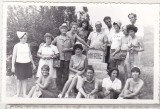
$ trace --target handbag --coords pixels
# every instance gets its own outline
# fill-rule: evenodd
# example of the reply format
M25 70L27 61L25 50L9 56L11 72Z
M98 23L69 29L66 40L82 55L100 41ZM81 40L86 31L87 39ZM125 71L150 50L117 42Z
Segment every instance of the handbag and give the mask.
M53 59L53 67L56 68L60 68L60 60L58 58L54 58L56 59Z

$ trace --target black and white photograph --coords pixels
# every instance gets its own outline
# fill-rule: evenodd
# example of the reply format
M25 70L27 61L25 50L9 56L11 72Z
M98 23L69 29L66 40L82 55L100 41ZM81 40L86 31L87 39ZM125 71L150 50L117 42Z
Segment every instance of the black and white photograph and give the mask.
M86 3L45 3L35 2L31 3L27 2L12 2L10 3L5 3L3 7L3 35L2 39L3 43L3 66L1 70L3 74L2 95L2 101L9 103L24 103L60 104L125 104L150 104L148 103L154 104L159 103L159 31L159 4L118 4L110 3L106 4Z

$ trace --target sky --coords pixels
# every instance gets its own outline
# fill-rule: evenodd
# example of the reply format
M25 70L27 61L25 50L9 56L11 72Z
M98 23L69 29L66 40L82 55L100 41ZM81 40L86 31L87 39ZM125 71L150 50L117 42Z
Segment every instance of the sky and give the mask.
M96 21L101 21L103 24L104 26L103 19L106 16L110 16L112 19L112 24L115 21L120 20L122 23L122 25L125 25L130 23L128 18L128 14L130 13L134 13L137 14L137 21L141 23L141 24L145 26L152 25L156 22L157 18L157 14L158 10L159 10L158 5L140 4L106 4L102 5L87 5L89 16L90 14L90 22L93 26L94 25Z

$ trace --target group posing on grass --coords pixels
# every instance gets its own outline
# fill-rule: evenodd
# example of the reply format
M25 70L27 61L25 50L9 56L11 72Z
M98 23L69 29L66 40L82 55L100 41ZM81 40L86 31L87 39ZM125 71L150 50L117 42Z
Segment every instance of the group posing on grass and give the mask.
M45 33L44 38L45 42L40 44L39 49L36 56L40 58L36 77L38 78L35 83L27 95L27 79L32 77L32 69L36 69L31 53L30 46L27 42L28 34L27 32L22 32L18 31L17 35L20 41L20 42L15 45L13 49L12 64L12 72L15 72L17 79L17 93L14 97L19 97L22 89L23 97L40 98L77 98L100 99L138 99L140 91L142 88L144 83L142 79L139 78L141 72L140 69L141 64L140 62L141 56L141 52L144 51L143 42L143 28L137 21L137 16L133 13L129 13L128 17L131 23L127 25L122 26L122 23L120 21L112 22L110 17L106 16L103 20L107 27L102 28L102 24L99 20L95 24L95 30L89 32L89 22L85 19L79 24L73 21L69 27L65 22L59 28L61 34L57 37L53 37L51 33ZM94 49L103 51L105 55L105 61L108 65L107 70L109 77L105 78L101 81L97 80L94 75L95 73L94 69L92 65L88 65L87 52L90 49ZM121 64L124 68L123 75L125 78L122 80L119 76L119 70L117 66ZM123 88L122 81L125 81L125 84ZM56 63L58 67L54 67Z

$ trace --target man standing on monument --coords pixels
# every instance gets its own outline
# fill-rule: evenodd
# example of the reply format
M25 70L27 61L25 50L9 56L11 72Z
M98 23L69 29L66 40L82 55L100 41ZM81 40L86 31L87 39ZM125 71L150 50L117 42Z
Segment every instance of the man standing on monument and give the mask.
M90 33L89 37L88 38L87 44L89 45L91 49L95 49L104 51L105 52L106 51L106 47L108 42L107 34L103 31L102 30L102 23L99 21L98 20L95 24L95 26L96 30Z
M107 16L106 17L105 16L103 20L106 26L105 26L104 30L108 37L109 43L111 40L112 34L114 33L114 29L112 24L111 17ZM106 64L107 63L109 63L110 53L110 49L111 45L107 45L107 51L105 59Z

